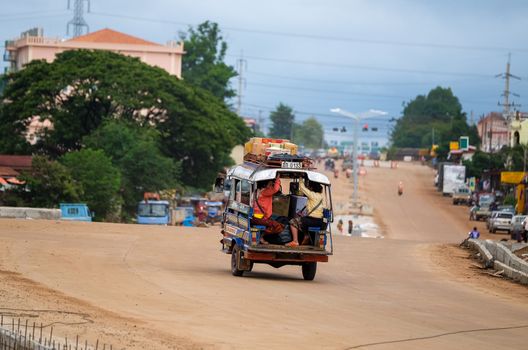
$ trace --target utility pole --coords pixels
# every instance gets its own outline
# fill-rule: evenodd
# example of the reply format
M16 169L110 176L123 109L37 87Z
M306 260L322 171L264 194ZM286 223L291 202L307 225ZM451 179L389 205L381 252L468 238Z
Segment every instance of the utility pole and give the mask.
M83 35L83 28L85 28L86 32L85 34L89 33L89 26L84 19L84 3L87 2L87 11L89 14L91 5L90 0L73 0L74 6L73 13L74 11L74 18L67 23L67 35L70 35L70 26L74 27L73 28L73 37L77 37ZM71 4L72 0L68 0L68 9L71 9Z
M517 97L521 96L510 91L510 77L521 81L521 78L514 75L510 73L511 61L511 53L509 53L506 68L506 72L496 75L496 77L499 77L505 80L505 86L503 94L501 95L504 99L502 103L499 102L498 105L503 107L503 115L507 122L508 130L508 137L509 143L511 146L512 123L512 116L509 108L521 107L513 102L510 102L510 95Z
M247 61L243 58L243 54L242 52L240 57L237 61L238 83L237 106L237 113L240 117L241 115L242 101L243 93L242 91L245 86L246 82L245 83L244 73L247 68Z

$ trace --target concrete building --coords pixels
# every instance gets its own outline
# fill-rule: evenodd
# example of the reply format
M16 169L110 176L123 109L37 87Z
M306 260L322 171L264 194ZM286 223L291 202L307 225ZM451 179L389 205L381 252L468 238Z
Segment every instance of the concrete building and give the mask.
M502 115L502 113L496 112L492 112L480 119L477 125L479 135L482 142L481 149L486 152L490 152L490 153L499 151L504 146L510 146L510 138L507 120Z
M528 113L525 113L517 111L514 117L511 122L511 126L510 145L513 147L519 144L524 144L524 145L528 144Z
M144 63L162 68L170 74L181 78L182 58L184 54L183 43L171 41L164 45L148 41L110 29L104 29L68 40L44 37L42 29L33 29L21 34L20 38L6 41L5 45L6 49L3 59L11 64L6 71L14 71L22 69L25 64L37 59L44 59L49 62L53 61L57 54L69 50L83 49L92 50L107 50L141 59Z

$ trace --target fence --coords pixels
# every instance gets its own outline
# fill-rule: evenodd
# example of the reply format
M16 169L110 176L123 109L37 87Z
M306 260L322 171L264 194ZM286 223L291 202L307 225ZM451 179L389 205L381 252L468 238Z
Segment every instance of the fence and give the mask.
M87 341L80 342L78 335L72 340L68 340L68 338L60 339L53 335L53 326L47 327L42 324L38 325L35 322L29 323L28 320L23 321L13 318L9 320L2 315L0 318L0 350L101 350L112 350L112 345L100 344L97 339L95 346L89 345Z

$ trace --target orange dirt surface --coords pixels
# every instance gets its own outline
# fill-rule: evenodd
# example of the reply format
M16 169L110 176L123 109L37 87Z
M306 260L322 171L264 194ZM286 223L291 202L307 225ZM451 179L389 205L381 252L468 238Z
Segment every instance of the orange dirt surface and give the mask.
M469 253L452 246L463 239L473 224L467 221L467 207L456 207L433 190L433 170L413 164L401 164L398 169L368 168L367 175L361 178L361 198L374 206L376 219L384 231L385 239L364 239L339 236L334 238L335 252L328 263L319 264L316 279L311 282L303 281L299 266L288 266L276 269L266 265L258 265L244 277L232 277L229 268L230 256L220 253L219 228L194 228L0 219L0 313L29 318L31 322L56 323L54 334L71 339L74 334L113 345L115 349L322 349L527 349L528 305L525 288L497 278L482 275L464 255ZM346 208L351 192L350 180L341 175L333 184L334 199ZM404 196L396 195L397 182L404 181Z

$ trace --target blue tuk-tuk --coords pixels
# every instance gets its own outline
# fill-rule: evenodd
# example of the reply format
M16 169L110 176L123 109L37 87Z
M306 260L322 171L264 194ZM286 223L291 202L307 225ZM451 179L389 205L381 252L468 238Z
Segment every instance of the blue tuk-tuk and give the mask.
M286 162L270 164L249 162L233 167L227 172L226 183L230 185L230 192L228 202L223 215L222 224L222 249L224 253L231 254L231 271L234 276L241 276L246 272L252 271L254 264L268 264L276 268L286 265L294 265L301 266L303 278L307 280L313 280L315 276L318 262L327 262L329 255L333 255L333 247L330 223L333 219L330 180L324 175L314 171L303 162ZM288 221L303 211L307 198L297 194L299 181L314 181L322 186L325 203L323 225L319 227L308 227L307 232L302 233L309 238L309 244L292 247L284 245L292 240L288 230ZM260 242L266 227L252 224L253 209L257 194L257 185L262 181L266 182L275 179L278 175L281 180L282 186L281 192L273 196L273 218L277 220L283 219L285 223L285 230L279 235L276 242Z

